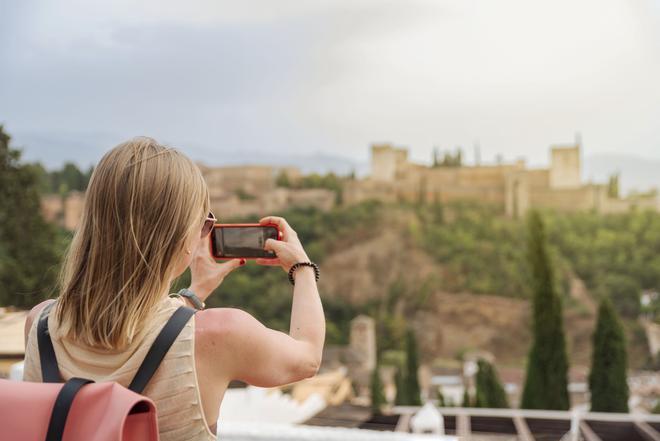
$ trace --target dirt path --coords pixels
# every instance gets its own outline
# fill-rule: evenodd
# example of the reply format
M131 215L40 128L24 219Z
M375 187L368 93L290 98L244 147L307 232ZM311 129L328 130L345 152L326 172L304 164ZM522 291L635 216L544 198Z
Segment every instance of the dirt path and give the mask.
M578 302L586 307L590 314L595 316L597 311L597 305L596 303L588 291L583 281L579 278L575 276L571 276L570 286L569 295Z

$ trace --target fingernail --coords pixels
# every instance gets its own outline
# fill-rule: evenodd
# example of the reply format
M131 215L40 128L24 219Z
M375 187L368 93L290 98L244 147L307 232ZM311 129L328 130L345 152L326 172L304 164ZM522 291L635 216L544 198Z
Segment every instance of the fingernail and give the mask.
M239 263L241 266L246 264L246 259L243 259L243 257L240 261L240 263Z

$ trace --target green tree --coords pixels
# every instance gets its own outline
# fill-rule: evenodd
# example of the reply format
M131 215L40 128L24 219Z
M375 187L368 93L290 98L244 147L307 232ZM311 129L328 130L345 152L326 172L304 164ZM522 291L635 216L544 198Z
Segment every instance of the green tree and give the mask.
M609 298L620 315L626 318L637 318L641 310L640 300L641 288L638 283L633 277L623 274L611 273L613 274L605 274L600 278L597 286L597 290L600 294Z
M410 401L405 387L406 385L404 381L403 368L397 368L395 375L395 383L396 387L395 404L398 405L406 405Z
M608 197L613 198L619 198L620 194L620 177L619 173L615 173L617 174L610 175L608 179L607 188L607 193Z
M448 403L447 403L440 387L438 387L433 389L435 396L434 398L437 400L437 406L442 407L448 407Z
M51 186L51 177L49 173L40 162L29 164L23 165L27 167L32 167L37 183L37 187L40 194L52 193Z
M570 407L567 386L567 377L568 365L563 325L561 300L556 289L552 262L549 254L546 234L543 220L539 212L533 210L528 217L528 259L531 269L533 294L533 341L528 358L526 379L520 407L530 409L566 410Z
M656 414L660 414L660 400L658 400L655 405L651 411L651 413Z
M55 283L59 258L58 254L59 240L55 227L45 222L41 215L39 190L40 182L40 175L37 167L20 163L21 152L10 147L11 138L0 124L0 287L0 305L10 305L27 308L48 297Z
M589 386L591 394L591 410L597 412L628 412L628 390L626 370L627 366L627 357L625 337L623 328L611 301L605 297L600 302L596 327L593 337L593 350L591 371L589 377Z
M89 175L84 173L72 162L66 162L61 170L57 170L50 173L51 187L51 191L54 193L60 193L64 195L72 191L83 191L86 189L91 173Z
M95 167L92 164L87 170L84 175L83 178L83 188L80 189L80 191L84 191L86 190L92 175Z
M464 389L463 397L463 401L462 402L461 407L467 408L468 407L472 407L472 406L468 390L467 385Z
M478 361L478 371L476 375L476 395L474 407L491 408L508 408L509 406L505 391L493 366L486 361L482 359Z
M404 379L406 393L408 402L404 404L413 405L421 405L420 387L418 380L418 370L419 364L416 340L412 330L408 330L406 334L406 367Z
M276 178L276 185L279 187L291 187L291 183L289 178L288 175L285 170L280 170Z
M455 153L453 153L446 151L443 155L441 160L438 148L437 147L433 149L432 160L432 167L458 167L462 166L463 160L463 153L461 147L457 147Z
M380 369L379 363L377 363L371 374L370 384L371 396L371 409L374 414L380 414L383 406L386 402L383 385L380 376Z
M244 188L240 188L235 191L236 196L241 200L255 200L256 196L250 193L248 193Z

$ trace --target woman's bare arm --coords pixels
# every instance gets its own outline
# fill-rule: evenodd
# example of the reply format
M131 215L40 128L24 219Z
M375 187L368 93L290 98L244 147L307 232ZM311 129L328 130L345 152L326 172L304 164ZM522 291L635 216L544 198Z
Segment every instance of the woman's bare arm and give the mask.
M313 376L319 370L325 337L325 318L312 267L302 266L294 272L295 281L289 334L268 328L248 313L238 309L220 308L203 311L197 314L198 331L205 343L200 342L212 355L211 362L223 367L217 372L224 380L235 379L259 386L268 387L286 384ZM283 234L283 241L267 240L265 248L276 253L277 259L257 259L257 264L279 266L287 272L294 263L309 260L295 232L282 217L265 217L259 223L277 223Z
M196 318L198 327L197 332L200 339L199 346L207 363L218 368L213 371L217 379L224 382L236 379L256 386L271 387L287 384L313 376L318 370L321 361L319 355L308 342L296 339L285 333L268 328L247 312L231 308L214 308L197 313Z
M324 313L317 286L313 269L307 266L296 269L294 290L289 334L293 339L307 343L310 347L310 351L314 354L317 366L321 363L322 354L325 338L325 322Z

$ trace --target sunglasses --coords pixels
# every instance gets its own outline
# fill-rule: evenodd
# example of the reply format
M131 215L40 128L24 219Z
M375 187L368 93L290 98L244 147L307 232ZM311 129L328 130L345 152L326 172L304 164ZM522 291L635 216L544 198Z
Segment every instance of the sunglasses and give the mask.
M201 238L205 237L210 233L214 226L217 221L217 219L211 211L208 215L204 222L203 226L201 230Z

